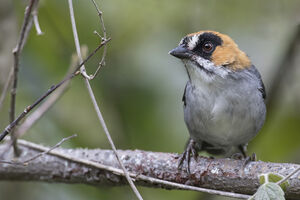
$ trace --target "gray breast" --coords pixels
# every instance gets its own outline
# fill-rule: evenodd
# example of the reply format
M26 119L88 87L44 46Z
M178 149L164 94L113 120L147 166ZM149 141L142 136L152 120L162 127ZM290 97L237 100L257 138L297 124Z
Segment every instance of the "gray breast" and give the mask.
M248 143L258 132L261 128L265 120L266 110L262 93L260 89L262 83L259 77L249 70L256 70L254 66L249 69L229 75L226 79L221 78L209 83L199 80L191 80L187 83L185 95L184 118L188 128L191 138L197 141L204 141L217 146L233 146Z

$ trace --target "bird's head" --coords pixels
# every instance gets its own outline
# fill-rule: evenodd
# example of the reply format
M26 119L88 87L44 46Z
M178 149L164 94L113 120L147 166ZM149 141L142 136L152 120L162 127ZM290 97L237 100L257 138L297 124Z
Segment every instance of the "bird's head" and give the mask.
M204 75L207 78L214 76L218 76L224 78L230 73L242 70L251 67L251 63L248 57L244 52L239 49L237 45L229 36L213 31L202 31L190 34L189 34L182 39L177 47L168 53L182 60L186 67L189 74L190 78L203 78Z

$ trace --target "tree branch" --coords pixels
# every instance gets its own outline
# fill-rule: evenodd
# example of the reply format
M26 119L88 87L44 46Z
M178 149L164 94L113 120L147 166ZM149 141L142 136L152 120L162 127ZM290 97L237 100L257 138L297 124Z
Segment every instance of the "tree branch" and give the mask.
M252 162L243 168L243 161L227 159L212 159L203 157L199 157L197 162L193 160L191 162L191 175L177 169L178 154L154 152L149 152L137 150L134 151L128 150L123 151L119 150L120 157L125 166L135 181L135 185L160 188L193 190L245 199L249 196L240 194L254 194L259 186L258 175L265 173L275 173L284 176L288 175L300 166L296 164L261 162L263 161ZM126 180L113 151L96 149L91 150L87 149L65 149L59 148L53 150L46 155L32 161L27 166L6 164L2 162L0 169L0 180L24 180L51 182L76 183L95 185L109 185L114 186L127 184ZM20 161L28 159L42 151L47 151L49 148L22 140L18 140L19 147L22 151L22 155L19 157ZM299 174L292 176L289 180L289 185L285 193L286 198L296 199L300 199L300 183ZM10 161L13 157L13 153L11 149L5 156L5 160ZM0 152L5 148L5 144L0 144Z

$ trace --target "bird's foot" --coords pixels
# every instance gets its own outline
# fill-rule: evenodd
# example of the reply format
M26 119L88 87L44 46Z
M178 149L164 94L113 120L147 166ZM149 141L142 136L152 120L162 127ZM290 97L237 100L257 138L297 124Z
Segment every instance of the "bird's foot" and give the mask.
M188 143L184 152L180 155L179 160L178 169L183 170L181 169L186 169L186 170L190 175L190 161L191 155L195 160L196 162L198 154L196 146L196 144L194 140L190 139Z
M241 153L236 153L232 155L231 158L232 159L237 160L241 160L245 159L244 155Z
M244 161L243 166L246 167L250 162L258 160L257 159L256 154L254 153L250 156L246 156L246 157L241 153L236 153L232 155L231 158L237 160L242 160Z
M256 154L254 153L253 152L251 156L246 156L248 157L244 158L244 161L243 166L246 167L249 163L257 160Z

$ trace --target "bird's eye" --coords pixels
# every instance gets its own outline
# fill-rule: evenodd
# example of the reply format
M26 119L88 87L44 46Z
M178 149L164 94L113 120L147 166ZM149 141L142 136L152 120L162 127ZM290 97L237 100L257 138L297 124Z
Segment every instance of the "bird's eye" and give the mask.
M203 44L202 48L204 52L209 53L211 52L213 48L213 44L211 42L207 42Z

